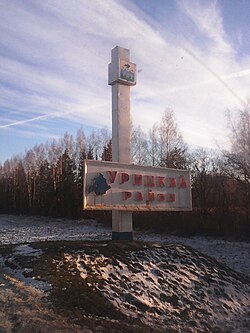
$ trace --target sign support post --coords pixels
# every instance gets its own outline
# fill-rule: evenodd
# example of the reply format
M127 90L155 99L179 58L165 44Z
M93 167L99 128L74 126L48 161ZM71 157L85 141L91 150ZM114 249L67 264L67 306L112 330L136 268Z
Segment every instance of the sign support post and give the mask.
M130 54L128 49L117 46L111 51L111 62L109 65L109 83L112 87L112 162L120 162L130 164L131 162L131 128L130 105L130 86L136 84L136 71L135 64L130 63ZM116 210L112 210L112 240L133 240L132 212L127 212Z

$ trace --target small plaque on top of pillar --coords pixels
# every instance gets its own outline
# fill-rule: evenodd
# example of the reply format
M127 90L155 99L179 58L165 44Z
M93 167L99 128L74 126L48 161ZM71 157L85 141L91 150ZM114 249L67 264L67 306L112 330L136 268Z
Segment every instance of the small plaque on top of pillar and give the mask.
M135 64L122 59L120 59L119 64L119 75L118 82L123 83L127 85L135 85L136 83L136 66Z
M112 61L109 65L109 74L108 81L109 85L113 85L117 83L118 83L130 86L136 85L136 64L133 63L128 60L129 58L129 50L116 46L112 51Z

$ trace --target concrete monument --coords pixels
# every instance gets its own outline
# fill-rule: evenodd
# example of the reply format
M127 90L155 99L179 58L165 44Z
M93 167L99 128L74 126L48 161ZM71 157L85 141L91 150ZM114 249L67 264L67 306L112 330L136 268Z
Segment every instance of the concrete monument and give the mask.
M130 87L136 84L136 65L130 62L130 54L128 49L117 46L111 51L111 62L109 65L108 78L108 82L112 87L112 162L120 162L130 164L131 162L131 128L130 105ZM132 212L113 210L112 213L112 240L133 240Z
M112 61L109 65L108 83L112 86L112 162L85 160L84 167L84 193L83 208L91 210L112 210L112 240L133 240L132 211L187 211L192 209L190 172L186 170L170 169L136 165L131 164L131 129L130 106L130 88L136 84L136 65L130 62L129 55L129 50L116 46L111 52L111 57Z

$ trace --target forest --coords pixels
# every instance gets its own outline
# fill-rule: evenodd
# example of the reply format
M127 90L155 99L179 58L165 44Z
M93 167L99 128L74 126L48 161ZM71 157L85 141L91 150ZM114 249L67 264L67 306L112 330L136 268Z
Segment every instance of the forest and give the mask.
M131 136L132 162L138 164L191 170L192 180L192 198L193 208L192 212L178 212L136 213L132 215L135 227L152 230L176 232L187 235L194 234L203 234L245 238L249 237L250 225L250 112L248 107L243 110L238 110L235 115L228 113L228 139L230 143L228 150L190 147L186 144L176 122L173 110L167 108L159 121L154 123L148 133L143 132L140 126L132 127ZM105 223L111 223L111 213L95 213L82 210L83 184L83 159L112 160L112 145L111 134L107 129L93 130L87 137L81 127L75 136L65 133L63 138L35 146L24 153L5 161L0 167L0 213L29 214L73 218L96 218Z

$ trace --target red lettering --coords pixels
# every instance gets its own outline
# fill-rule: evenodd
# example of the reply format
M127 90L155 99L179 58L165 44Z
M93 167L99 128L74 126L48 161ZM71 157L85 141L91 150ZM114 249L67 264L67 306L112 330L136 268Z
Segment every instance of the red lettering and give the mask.
M129 179L129 175L126 173L121 173L120 176L120 184L122 184L128 181Z
M165 182L165 177L158 176L157 179L157 181L156 182L158 187L165 187L165 185L164 180Z
M150 187L154 187L155 185L154 180L154 176L144 176L144 185Z
M182 188L186 188L187 187L186 180L184 176L180 176L179 181L179 187Z
M161 202L162 202L166 199L165 198L164 194L157 194L156 199Z
M138 201L143 201L143 197L141 192L137 192L136 199Z
M168 178L168 187L172 187L170 188L176 187L176 178Z
M167 202L175 202L176 201L176 197L174 193L173 194L171 193L172 194L167 194L166 199Z
M107 173L109 180L110 183L114 183L115 179L116 179L117 171L107 171Z
M133 185L141 186L142 184L142 175L134 174Z
M132 192L125 191L124 193L123 191L123 201L125 201L130 198L132 197Z
M148 201L154 201L155 199L155 198L154 194L155 196L154 192L149 191L147 197L148 197Z

